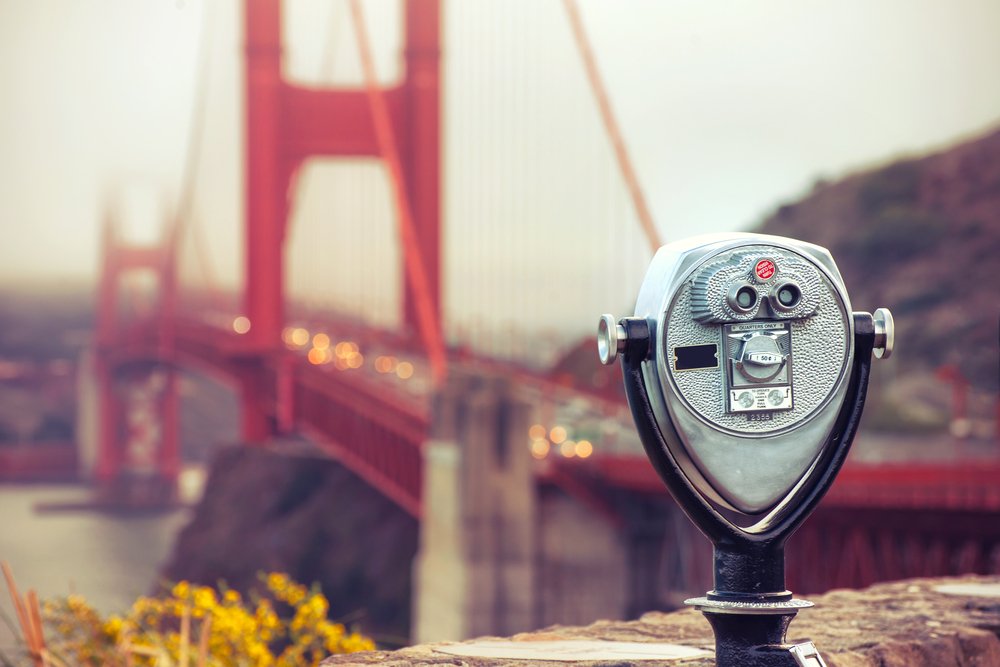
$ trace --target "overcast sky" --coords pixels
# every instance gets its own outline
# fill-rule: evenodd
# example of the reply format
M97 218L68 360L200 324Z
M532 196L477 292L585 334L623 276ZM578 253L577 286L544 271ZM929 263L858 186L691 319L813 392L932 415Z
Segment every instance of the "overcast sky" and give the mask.
M583 16L659 227L667 240L704 231L745 228L781 202L798 197L820 176L833 177L895 156L923 152L987 130L1000 122L1000 3L995 0L794 0L746 1L580 0ZM156 209L174 207L183 175L201 45L207 43L208 83L196 205L222 276L238 275L242 142L239 2L228 0L105 0L0 0L0 216L5 234L0 246L0 278L7 284L57 280L93 280L98 256L98 227L105 201L118 201L135 236L155 236ZM642 265L641 239L618 185L558 0L445 0L446 137L448 241L454 272L461 272L463 256L488 265L505 235L487 238L479 251L456 252L470 244L469 219L494 230L505 206L513 228L532 227L535 241L570 245L581 272L594 272L595 254L616 252ZM356 80L342 0L290 1L286 29L288 74L303 80ZM398 8L392 0L367 1L383 78L395 76ZM595 241L572 247L577 221L589 215L636 247L626 253ZM587 179L612 182L603 197L627 213L606 220L593 215ZM304 215L324 203L314 193L300 203ZM579 171L593 157L602 164ZM290 243L308 244L303 232ZM507 188L502 198L488 188Z

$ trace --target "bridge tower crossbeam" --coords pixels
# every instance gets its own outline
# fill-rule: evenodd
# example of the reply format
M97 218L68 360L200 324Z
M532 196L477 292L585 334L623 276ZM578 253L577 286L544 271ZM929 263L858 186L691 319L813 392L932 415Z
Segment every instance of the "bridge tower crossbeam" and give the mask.
M277 433L278 422L261 408L273 390L266 368L269 359L280 352L285 310L284 250L295 175L306 159L315 156L384 158L368 93L365 89L322 89L305 87L285 80L282 69L281 0L245 0L246 157L245 190L246 219L244 312L250 322L241 363L242 438L248 442L264 442ZM381 91L389 111L401 169L402 184L411 209L416 248L404 248L405 262L420 261L426 278L422 294L404 270L403 323L410 332L420 330L418 299L427 299L440 332L440 0L409 0L405 5L404 75L398 83ZM281 415L293 412L286 406L277 410Z

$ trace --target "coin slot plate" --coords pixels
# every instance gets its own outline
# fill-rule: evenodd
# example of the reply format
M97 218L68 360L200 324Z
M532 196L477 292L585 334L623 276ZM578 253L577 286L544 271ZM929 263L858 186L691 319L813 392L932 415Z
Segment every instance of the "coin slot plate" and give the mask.
M727 412L745 414L748 420L757 421L766 420L770 413L794 409L791 367L791 328L789 322L773 321L750 321L752 322L728 324L723 327L723 337L727 358L725 371Z

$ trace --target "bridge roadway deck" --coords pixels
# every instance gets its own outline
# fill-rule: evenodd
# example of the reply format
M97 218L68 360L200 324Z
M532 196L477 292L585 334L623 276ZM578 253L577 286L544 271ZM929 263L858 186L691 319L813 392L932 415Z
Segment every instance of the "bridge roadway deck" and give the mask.
M371 362L354 369L335 363L310 363L307 358L308 345L289 345L265 360L276 391L261 408L279 418L279 387L290 388L291 417L298 428L413 515L421 515L422 446L430 434L431 391L429 367L417 349L399 342L398 336L355 328L352 335L366 358L395 355L413 364L412 378L377 372ZM879 506L1000 510L1000 443L959 441L948 437L886 436L862 433L848 463L824 504L856 507ZM545 409L551 423L584 424L594 434L595 452L588 460L564 459L554 452L538 465L541 480L559 485L590 504L600 503L585 487L592 482L642 493L665 493L644 456L625 403L607 396L554 382L542 373L526 367L484 359L467 351L453 351L450 360L454 367L489 375L503 375ZM247 354L237 333L206 321L178 320L167 348L159 332L139 328L124 338L132 342L121 351L122 358L171 355L178 364L193 366L231 381L239 377L240 364ZM325 331L333 344L351 339L344 323L331 322L327 327L313 322L311 334Z

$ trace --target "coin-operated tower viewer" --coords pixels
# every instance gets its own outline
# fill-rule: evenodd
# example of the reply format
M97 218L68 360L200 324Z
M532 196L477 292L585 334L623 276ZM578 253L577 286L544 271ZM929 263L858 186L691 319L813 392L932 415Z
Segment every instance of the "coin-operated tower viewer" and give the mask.
M786 238L752 234L702 236L665 245L656 253L640 290L634 316L617 321L605 314L599 323L598 346L602 362L609 365L621 356L625 386L633 417L650 461L682 508L714 545L714 590L686 602L703 611L715 631L717 664L721 667L825 666L813 643L785 644L786 628L798 610L812 605L784 588L784 543L824 496L847 455L863 409L872 357L888 358L893 346L893 320L888 310L880 308L872 314L853 311L836 263L825 248Z

